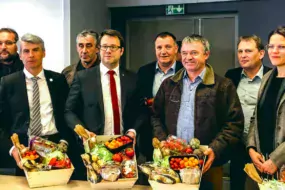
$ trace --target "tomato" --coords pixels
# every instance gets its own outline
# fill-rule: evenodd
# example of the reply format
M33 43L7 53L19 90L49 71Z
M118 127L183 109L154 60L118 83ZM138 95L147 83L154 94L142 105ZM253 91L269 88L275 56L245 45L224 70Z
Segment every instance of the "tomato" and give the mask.
M204 160L200 159L199 162L200 166L202 166L204 162Z
M135 153L134 154L134 149L132 148L127 148L125 149L125 153L128 157L132 158L133 157Z
M49 165L54 166L56 161L56 158L52 158L49 162L48 166Z
M193 150L190 148L186 148L185 153L189 154L193 153Z
M122 158L120 154L114 154L112 157L113 161L117 162L121 162L122 160Z

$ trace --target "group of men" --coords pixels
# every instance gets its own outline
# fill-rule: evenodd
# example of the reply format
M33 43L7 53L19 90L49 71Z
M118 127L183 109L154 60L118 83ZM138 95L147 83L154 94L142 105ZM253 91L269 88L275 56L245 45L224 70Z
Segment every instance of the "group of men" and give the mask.
M231 159L231 173L232 189L244 189L246 175L242 170L246 162L250 162L250 158L246 148L246 141L249 124L256 103L257 95L262 75L270 69L262 65L262 59L264 55L264 47L257 36L247 36L239 38L238 47L238 58L241 67L227 71L226 78L216 75L208 60L210 56L210 44L205 37L193 34L184 38L179 48L175 36L168 32L159 33L154 40L155 51L157 60L141 67L136 74L120 67L120 58L124 52L125 42L119 31L108 29L102 32L100 36L92 30L85 30L78 34L76 40L77 51L80 59L77 64L73 64L64 69L61 74L43 69L42 62L46 54L44 42L40 37L32 34L26 34L21 37L19 55L17 51L18 34L12 29L3 27L0 31L0 122L2 143L4 148L0 148L3 156L10 154L21 169L20 160L16 150L8 139L12 133L17 133L22 143L27 145L28 140L33 136L40 136L57 142L61 139L66 139L72 148L71 155L75 163L77 177L84 175L85 171L79 157L83 151L81 139L77 137L73 131L75 125L82 124L90 135L114 135L126 133L136 139L138 147L137 153L145 156L147 161L152 159L152 136L164 141L170 133L188 141L194 137L198 138L202 144L210 146L204 153L208 156L204 169L203 180L209 183L215 189L222 189L223 164ZM5 163L9 158L5 157L1 163ZM181 57L181 62L177 60L180 51ZM154 98L153 105L149 105L150 100Z

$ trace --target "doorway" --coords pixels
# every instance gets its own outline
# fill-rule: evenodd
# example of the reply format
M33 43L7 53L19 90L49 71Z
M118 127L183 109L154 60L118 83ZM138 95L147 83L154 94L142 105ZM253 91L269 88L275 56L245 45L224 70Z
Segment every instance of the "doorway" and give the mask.
M236 41L238 40L237 15L226 15L221 15L190 17L192 16L167 17L132 19L127 21L126 27L126 68L135 72L142 66L156 60L154 45L154 39L157 34L161 32L166 31L173 33L176 37L178 41L182 41L184 37L195 33L203 35L209 40L211 47L211 54L209 62L213 67L216 73L223 76L228 69L235 67L236 63Z

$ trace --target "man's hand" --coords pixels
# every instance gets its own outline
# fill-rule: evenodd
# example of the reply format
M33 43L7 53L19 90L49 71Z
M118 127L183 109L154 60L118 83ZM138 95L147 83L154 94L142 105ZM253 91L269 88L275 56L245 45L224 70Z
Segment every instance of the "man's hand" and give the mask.
M262 155L257 152L252 148L249 149L249 154L253 163L257 169L261 172L263 172L264 169L263 164L265 162L262 156Z
M136 140L136 135L133 131L129 131L125 134L131 137L132 139L133 137L133 148L135 148Z
M204 155L208 156L208 158L205 164L203 169L203 173L207 172L210 168L215 158L215 155L212 149L210 148L208 148L204 153Z
M262 164L263 172L268 174L272 175L278 170L277 166L273 163L271 159L270 159L266 161Z
M14 147L12 151L12 155L15 160L17 164L20 169L23 169L23 166L22 166L20 157L18 151L16 147Z
M96 134L87 130L86 128L85 130L88 135L89 135L89 139L93 138L94 137L96 137ZM85 140L88 140L83 138L83 142L87 141ZM94 139L94 140L95 140L96 139Z

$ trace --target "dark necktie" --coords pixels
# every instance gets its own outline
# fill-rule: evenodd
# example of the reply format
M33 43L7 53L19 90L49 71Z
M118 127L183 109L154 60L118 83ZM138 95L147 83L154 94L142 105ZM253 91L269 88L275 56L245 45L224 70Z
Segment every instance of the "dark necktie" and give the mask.
M40 136L42 131L41 117L40 112L40 104L39 87L37 81L41 78L37 77L34 77L32 78L31 78L33 82L33 99L31 111L31 132L30 134L34 136Z
M117 135L121 134L120 133L120 117L119 110L118 99L117 95L116 82L114 76L115 72L113 70L109 70L108 73L110 77L110 88L112 104L113 112L114 130L114 134Z

